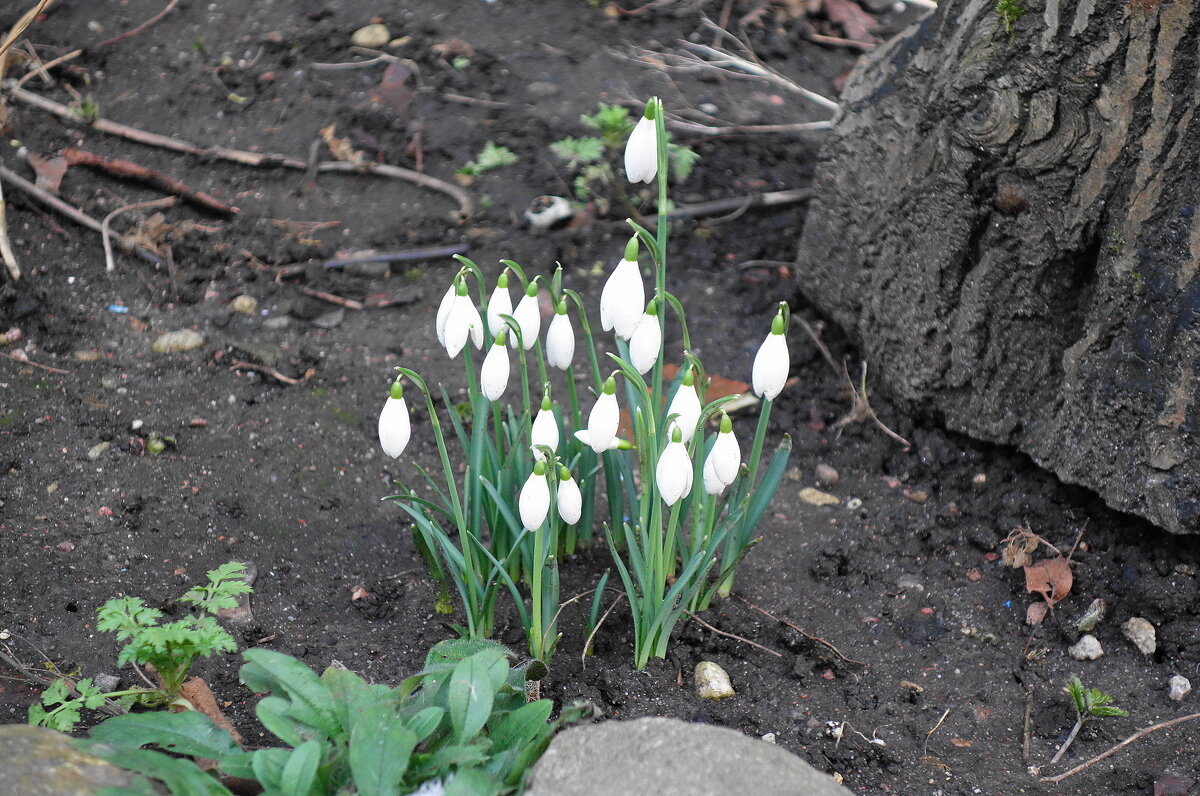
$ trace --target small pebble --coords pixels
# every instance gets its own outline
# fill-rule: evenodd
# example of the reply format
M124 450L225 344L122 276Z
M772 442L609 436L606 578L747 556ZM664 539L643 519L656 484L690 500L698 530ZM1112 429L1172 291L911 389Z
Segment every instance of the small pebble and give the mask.
M257 300L252 296L243 294L236 297L229 303L229 309L233 312L249 315L253 315L257 312L258 304Z
M772 744L777 744L777 737L776 733L772 732L767 732L762 736L762 740L767 743Z
M1103 650L1099 641L1093 636L1089 634L1081 637L1077 643L1067 650L1071 657L1077 660L1096 660L1103 656Z
M1122 625L1123 634L1144 654L1151 655L1156 651L1156 631L1153 625L1147 620L1141 617L1132 617Z
M835 496L811 487L807 487L799 492L799 498L803 501L812 505L821 506L836 505L842 502Z
M694 677L697 695L703 699L720 700L734 695L735 691L732 687L728 674L716 663L708 661L702 661L695 666Z
M846 509L851 510L856 510L862 507L863 502L860 498L852 497L846 501Z
M109 692L116 691L121 681L121 677L110 674L102 673L93 676L93 684L103 692Z
M919 578L914 575L905 574L898 577L896 581L896 587L902 591L912 591L917 593L921 593L925 591L925 587Z
M352 34L351 41L353 45L371 49L379 49L386 45L391 39L391 34L385 25L377 23L361 27Z
M816 466L815 471L816 480L819 485L825 488L829 488L837 484L840 480L840 476L837 470L828 464L821 463Z
M184 329L163 333L153 343L152 350L157 353L169 353L186 351L194 349L204 345L204 337L196 331L188 329Z
M93 461L97 460L110 446L109 442L105 441L97 444L88 450L87 454L87 458Z
M1174 701L1180 701L1189 694L1192 689L1191 683L1189 679L1180 675L1174 675L1168 679L1168 697Z
M144 425L144 421L141 419L133 419L130 424L130 431L135 433L141 430Z

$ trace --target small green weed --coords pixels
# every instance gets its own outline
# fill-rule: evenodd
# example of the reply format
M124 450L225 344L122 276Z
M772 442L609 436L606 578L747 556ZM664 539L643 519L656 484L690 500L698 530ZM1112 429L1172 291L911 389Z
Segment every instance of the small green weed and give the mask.
M1094 717L1124 717L1129 715L1127 711L1113 705L1113 697L1102 693L1099 689L1085 687L1078 676L1072 675L1064 689L1072 698L1077 714L1076 722L1068 736L1051 761L1055 763L1061 759L1073 742L1085 722Z
M469 162L459 169L457 173L471 177L476 177L488 171L516 163L518 157L506 147L488 140L475 160Z
M1005 31L1011 38L1015 39L1015 24L1027 11L1025 4L1025 0L997 0L996 11L1005 29Z

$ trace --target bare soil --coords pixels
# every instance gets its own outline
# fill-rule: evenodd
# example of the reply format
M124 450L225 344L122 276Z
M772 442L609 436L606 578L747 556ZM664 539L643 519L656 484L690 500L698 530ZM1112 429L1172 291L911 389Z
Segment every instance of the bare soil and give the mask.
M577 120L600 102L629 102L659 93L672 109L703 108L727 124L771 124L823 120L829 112L766 82L666 73L622 57L631 45L662 51L685 39L711 43L696 9L718 16L725 5L767 65L830 97L854 53L805 41L804 30L844 35L821 13L806 21L787 13L787 3L653 3L634 13L577 2L184 2L147 30L103 46L163 8L158 2L57 3L28 33L43 61L82 47L85 53L24 88L63 103L91 99L103 118L206 145L329 160L318 131L330 125L369 159L448 179L489 140L511 148L518 163L481 175L466 189L477 210L461 221L449 196L389 177L246 166L144 146L65 121L10 98L7 137L46 157L71 145L159 170L240 208L233 220L181 205L163 212L171 258L157 267L122 252L107 275L99 239L7 185L8 223L26 278L0 287L0 331L18 327L27 362L0 358L0 625L21 662L88 674L114 672L117 643L92 627L98 604L124 593L176 610L171 601L218 563L241 559L257 566L252 624L239 630L243 642L294 654L319 670L335 659L377 681L398 683L449 630L432 611L433 593L399 508L379 500L415 471L378 451L374 424L394 365L404 364L457 390L463 375L437 346L431 319L454 265L445 257L378 270L323 268L338 253L464 244L486 269L507 256L540 273L562 261L569 284L593 299L628 234L622 209L591 208L583 224L535 235L522 214L538 194L568 194L572 175L547 144L586 131ZM958 437L888 402L888 384L870 384L878 415L914 445L909 451L868 422L834 429L850 405L841 379L798 327L791 338L795 381L778 400L771 437L794 436L793 464L728 600L701 618L773 653L690 622L680 628L668 659L634 672L626 613L618 607L596 637L596 655L582 662L578 616L570 609L545 692L556 700L591 699L606 718L663 715L718 724L775 740L862 794L1185 793L1200 776L1198 724L1154 734L1057 786L1042 785L1026 768L1047 763L1075 720L1062 687L1072 672L1113 697L1131 716L1089 722L1055 774L1146 726L1195 711L1195 696L1171 702L1165 688L1171 674L1200 677L1198 541L1167 535L1038 470L1025 456ZM671 287L683 297L708 370L744 380L775 301L788 299L856 373L855 352L798 297L784 267L747 261L792 261L805 207L797 204L675 224ZM674 198L683 204L806 186L821 140L821 132L766 135L676 135L702 157ZM1025 526L1067 551L1082 531L1071 590L1038 627L1027 626L1025 576L1002 562L1000 540ZM61 195L95 217L161 193L77 165L63 179ZM389 26L409 73L401 88L380 89L388 63L339 71L313 66L368 58L351 50L350 34L376 17ZM237 726L254 739L253 695L237 682L237 655L197 664ZM1096 631L1106 654L1088 663L1068 657L1075 622L1094 598L1106 600L1109 614ZM696 698L690 676L698 660L714 660L728 671L738 695L716 704ZM591 589L610 563L606 549L591 548L564 563L565 596ZM0 679L0 721L20 722L36 692L18 679ZM800 498L820 463L837 469L836 505L816 506ZM1145 656L1123 637L1120 625L1135 614L1157 626L1157 652ZM159 334L182 328L202 333L205 344L186 353L153 353ZM346 309L304 291L366 301L384 295L404 302L387 308ZM415 412L412 457L428 460L434 443L422 411ZM0 164L29 176L16 147L3 148ZM521 629L507 616L498 637L520 649ZM146 450L153 432L175 440L160 456ZM253 316L230 310L241 294L258 300ZM6 2L0 14L5 30L26 10ZM911 17L879 15L882 36ZM292 385L244 363L275 368ZM136 211L113 225L127 231Z

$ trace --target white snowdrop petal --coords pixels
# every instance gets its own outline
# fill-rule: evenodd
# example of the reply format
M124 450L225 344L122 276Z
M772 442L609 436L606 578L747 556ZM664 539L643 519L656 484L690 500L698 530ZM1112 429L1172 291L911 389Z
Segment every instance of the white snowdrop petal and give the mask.
M382 448L387 455L393 458L397 458L402 454L410 439L411 433L411 426L409 414L405 399L397 399L389 396L380 414L378 422L378 434Z
M754 392L761 397L772 400L778 395L787 379L790 363L788 348L784 335L771 333L767 337L757 353L754 361L752 373L752 383Z
M481 367L480 380L480 388L487 400L494 402L501 397L507 385L510 372L510 361L507 349L504 345L492 344Z
M435 319L435 328L438 340L441 345L445 346L445 330L449 315L456 299L455 286L451 284L441 301L438 308Z
M620 413L615 394L611 395L602 393L593 406L589 415L588 426L588 443L595 452L599 453L612 448L615 440L620 421Z
M678 417L668 427L668 434L673 428L678 428L682 435L682 442L688 443L694 434L702 412L702 407L695 387L681 383L674 396L667 412L667 417L677 413Z
M563 521L569 525L574 525L580 520L582 509L582 496L577 482L572 478L559 481L557 492L557 506L559 514Z
M724 491L728 484L721 480L715 466L715 457L716 451L714 449L706 460L702 469L703 481L703 486L706 493L710 495L717 495Z
M656 482L661 498L670 506L690 493L692 486L692 464L688 456L686 448L681 442L670 442L665 448L657 464L656 471Z
M613 330L619 338L629 340L640 321L645 305L645 290L638 265L635 261L622 259L609 277L602 291L600 307L601 325L604 330Z
M560 438L557 421L552 410L539 410L533 422L531 432L531 445L544 445L557 452Z
M521 330L521 336L525 350L531 349L535 343L540 332L540 315L537 296L524 295L513 312L513 316ZM509 341L511 346L515 348L517 344L517 334L512 334Z
M500 316L513 314L513 307L508 289L497 285L489 300L487 308L487 322L489 331L493 337L501 330L507 328L506 321Z
M546 341L546 357L549 365L563 370L570 368L575 349L575 337L568 314L556 314L549 326Z
M537 475L536 472L530 474L519 495L519 511L523 526L526 530L533 531L542 525L549 511L550 503L550 492L546 477Z
M713 463L715 473L724 485L728 486L736 479L741 463L741 454L740 447L735 434L730 431L718 433L709 458Z
M661 352L662 344L662 336L658 316L643 314L637 327L629 341L630 364L641 374L645 374L653 367Z
M636 126L628 139L624 155L625 168L628 180L633 183L645 182L649 183L653 181L657 171L658 160L657 153L657 134L655 122L643 116Z
M471 337L471 326L472 320L471 313L474 308L467 296L456 296L449 312L444 332L444 344L451 359L456 358Z

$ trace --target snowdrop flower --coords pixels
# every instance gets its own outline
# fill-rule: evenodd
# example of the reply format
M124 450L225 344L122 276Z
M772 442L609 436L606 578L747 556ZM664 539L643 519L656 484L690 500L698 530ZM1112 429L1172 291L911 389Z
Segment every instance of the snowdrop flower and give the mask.
M567 305L565 300L559 302L556 313L549 326L546 339L546 357L549 365L563 370L569 369L573 358L575 347L575 338L572 326L567 311Z
M540 312L538 304L538 289L536 280L529 282L525 293L512 314L521 331L521 339L525 350L531 349L536 342L540 331ZM515 333L510 340L510 345L514 348L519 344Z
M457 357L469 338L477 349L482 348L483 342L483 321L469 296L466 281L461 281L456 290L456 294L447 316L444 333L444 344L451 359Z
M713 459L711 455L706 459L702 469L703 481L703 487L707 495L717 495L723 492L728 485L722 482L715 471Z
M619 262L607 281L602 291L600 303L601 326L605 330L614 330L616 335L622 339L629 340L641 319L641 311L646 303L644 286L637 261L638 253L638 241L635 236L627 244L623 259Z
M494 339L482 363L480 375L480 387L481 391L488 401L495 402L501 397L508 383L510 370L510 363L509 354L505 344L506 331L502 328Z
M631 363L640 375L647 373L659 359L662 349L662 332L657 314L656 301L652 299L648 304L634 332L629 341L629 351Z
M542 400L539 411L532 424L531 435L531 445L536 446L544 446L549 448L553 451L557 451L560 439L559 429L557 420L552 410L552 406L548 390Z
M548 514L550 505L550 493L546 475L546 464L539 460L519 493L519 512L523 526L526 530L534 531L541 527Z
M613 437L606 448L598 452L617 449L628 450L632 449L632 444L618 437ZM574 437L585 445L592 447L590 434L586 428L578 431L574 432Z
M400 457L411 438L411 427L408 409L404 399L402 385L395 381L391 386L389 396L380 414L378 422L378 434L384 453L393 458Z
M764 399L771 400L775 399L784 386L790 366L790 357L785 335L784 315L781 309L772 321L771 330L757 353L753 364L752 383L754 392Z
M732 424L727 414L722 413L720 429L703 467L704 485L705 491L711 495L719 494L736 479L741 465L741 452L736 437L732 432Z
M664 449L659 459L656 469L656 483L660 496L670 507L692 491L693 467L679 430L675 428L671 440Z
M506 268L498 278L497 283L489 299L487 307L487 324L490 332L494 337L502 330L507 328L503 315L513 315L513 307L508 288L508 272Z
M445 329L448 318L456 297L456 284L452 280L452 283L444 295L440 303L436 314L435 323L436 332L439 343L444 347L445 345Z
M573 525L580 520L582 509L582 496L578 485L566 467L560 467L557 491L557 507L559 515L566 524Z
M677 428L682 434L682 440L685 444L690 441L700 420L702 412L702 406L694 385L695 377L695 371L689 368L685 373L680 384L673 397L667 411L667 416L676 415L678 416L668 424L668 433Z
M620 420L620 412L615 394L615 378L611 375L605 382L601 393L590 411L587 428L587 444L597 453L611 449L616 438Z
M654 118L657 101L652 99L646 106L644 114L635 127L628 140L624 155L625 168L627 177L631 183L652 182L656 175L658 165L657 132Z

